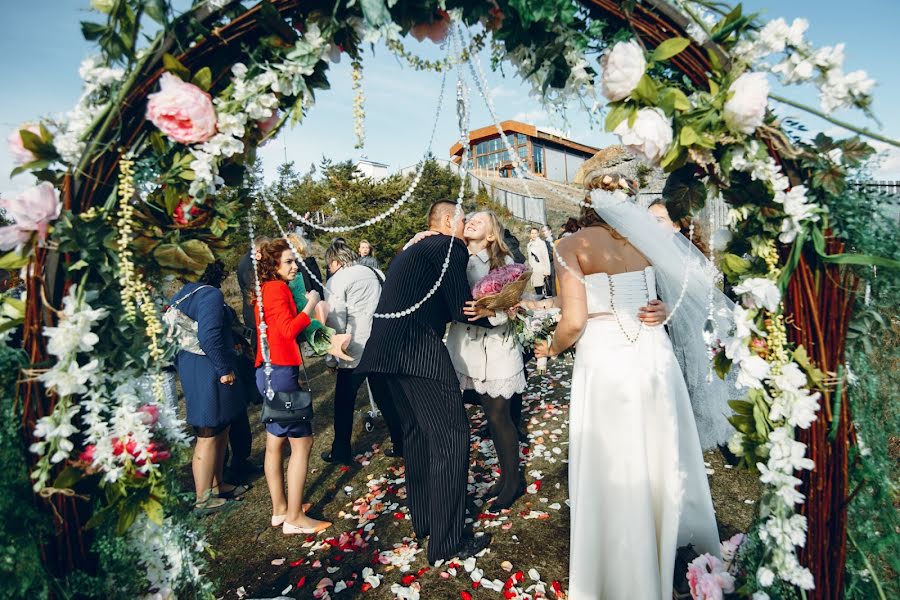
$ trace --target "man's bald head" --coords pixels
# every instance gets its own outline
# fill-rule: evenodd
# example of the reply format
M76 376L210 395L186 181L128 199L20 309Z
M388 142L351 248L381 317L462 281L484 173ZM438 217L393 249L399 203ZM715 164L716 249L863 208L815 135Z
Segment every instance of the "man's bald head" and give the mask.
M456 204L447 200L441 200L432 204L429 210L428 217L428 221L429 229L445 234L461 238L463 234L464 218L456 219Z

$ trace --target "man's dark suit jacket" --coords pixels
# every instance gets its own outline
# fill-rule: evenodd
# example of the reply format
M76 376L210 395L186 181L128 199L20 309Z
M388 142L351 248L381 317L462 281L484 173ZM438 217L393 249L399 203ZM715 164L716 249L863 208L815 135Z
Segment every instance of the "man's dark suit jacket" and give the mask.
M453 244L449 266L438 291L413 313L397 319L374 318L371 334L356 372L406 375L442 381L458 386L458 378L443 340L446 326L451 321L468 322L462 311L465 303L472 299L466 273L469 254L462 240L445 235L435 235L423 239L398 255L390 265L377 309L378 313L398 312L408 308L423 298L436 282L447 254L448 244ZM473 323L483 327L493 327L486 318Z

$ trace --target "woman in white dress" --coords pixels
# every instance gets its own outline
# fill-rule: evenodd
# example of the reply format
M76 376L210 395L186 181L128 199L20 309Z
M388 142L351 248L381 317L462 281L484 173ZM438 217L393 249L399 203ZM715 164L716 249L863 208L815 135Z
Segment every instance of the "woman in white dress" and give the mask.
M664 296L674 317L679 311L680 276L687 271L670 268L672 252L651 216L628 200L624 193L592 192L593 207L582 212L582 229L559 242L557 263L562 317L551 344L541 343L535 347L536 356L554 356L577 342L570 410L569 484L571 504L569 599L574 600L670 600L676 549L691 543L697 551L718 554L719 540L704 464L686 385L664 327L644 325L638 315L641 308L656 298L658 278L661 291L675 290L675 297ZM609 222L641 228L642 236L614 229ZM662 247L634 247L633 239L651 239ZM704 286L691 286L680 297L686 303ZM667 268L654 268L657 260ZM699 335L703 322L695 323Z

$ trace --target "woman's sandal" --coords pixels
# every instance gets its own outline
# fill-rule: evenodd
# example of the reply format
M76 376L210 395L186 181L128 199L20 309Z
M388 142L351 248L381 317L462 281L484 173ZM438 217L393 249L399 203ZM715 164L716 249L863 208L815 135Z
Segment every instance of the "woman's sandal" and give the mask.
M271 526L274 528L281 527L286 520L287 515L283 514L281 515L276 515L271 517ZM308 512L312 506L312 503L304 503L301 508L304 514Z
M220 491L215 495L221 499L233 500L237 499L246 494L250 487L249 485L235 485L231 490L227 491Z
M230 504L229 500L212 496L201 502L195 503L193 511L194 515L199 516L204 516L212 514L225 508Z
M314 527L306 528L291 524L286 521L282 524L282 530L284 535L317 535L332 526L332 523L325 521Z

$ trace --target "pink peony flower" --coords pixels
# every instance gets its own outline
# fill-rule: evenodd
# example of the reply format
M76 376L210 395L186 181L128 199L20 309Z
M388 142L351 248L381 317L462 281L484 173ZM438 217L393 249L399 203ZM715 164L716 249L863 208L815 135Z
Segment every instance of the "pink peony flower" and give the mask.
M153 124L174 141L185 144L191 144L207 141L215 134L217 117L210 95L194 85L183 81L170 73L164 73L160 79L160 91L149 95L146 116Z
M688 567L687 574L691 595L694 600L722 600L725 593L732 593L734 589L735 578L726 571L722 562L717 558L709 554L703 554L692 561Z
M527 266L520 264L512 264L490 271L487 275L477 282L472 291L473 298L477 300L501 292L506 285L519 279L524 272L527 271Z
M9 135L7 139L10 152L13 156L13 162L18 166L34 161L37 157L29 150L25 148L20 131L26 130L40 136L40 129L38 125L26 123L18 127Z
M30 188L13 200L0 199L0 208L5 209L8 216L15 220L12 225L0 227L0 250L10 250L26 243L34 232L38 233L40 240L46 240L50 223L59 217L61 207L58 191L48 182L43 182L38 185Z

